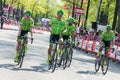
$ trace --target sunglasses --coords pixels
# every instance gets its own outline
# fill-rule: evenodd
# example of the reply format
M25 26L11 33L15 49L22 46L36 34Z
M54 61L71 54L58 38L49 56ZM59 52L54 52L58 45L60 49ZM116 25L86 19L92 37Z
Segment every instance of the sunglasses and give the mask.
M29 15L31 14L26 14L27 17L31 16Z

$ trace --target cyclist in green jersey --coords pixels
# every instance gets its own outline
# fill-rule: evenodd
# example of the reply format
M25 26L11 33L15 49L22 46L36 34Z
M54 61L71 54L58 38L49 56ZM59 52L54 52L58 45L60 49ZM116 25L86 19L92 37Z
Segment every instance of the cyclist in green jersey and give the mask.
M67 23L65 27L65 29L62 33L63 41L68 40L66 41L71 40L73 41L75 33L75 29L74 20L73 18L69 18L67 21ZM62 47L58 49L58 54L62 53L61 52L61 49ZM62 41L61 43L63 43Z
M57 13L57 17L51 19L49 25L50 27L51 25L51 31L50 29L51 34L50 39L50 44L48 50L48 57L47 62L49 62L51 55L52 48L52 44L56 42L55 41L59 42L60 36L62 32L65 28L65 22L66 21L62 20L62 15L64 14L62 10L59 10ZM60 45L59 46L60 48Z
M31 17L31 10L30 12L29 10L25 12L25 17L22 18L20 22L20 28L18 34L17 40L18 42L16 48L16 54L14 60L14 62L17 62L18 60L18 54L19 56L18 51L19 47L21 43L21 36L27 36L27 35L30 30L31 35L31 39L33 35L32 30L33 25L34 27L34 22L32 18ZM25 46L27 50L27 43L26 42ZM28 41L26 38L27 42L29 42Z
M112 42L114 38L114 32L112 30L112 26L108 25L107 26L106 31L103 31L101 35L101 42L103 42L104 46L106 47L110 47L111 40ZM98 59L103 48L103 45L101 43L100 48L98 53L97 54Z

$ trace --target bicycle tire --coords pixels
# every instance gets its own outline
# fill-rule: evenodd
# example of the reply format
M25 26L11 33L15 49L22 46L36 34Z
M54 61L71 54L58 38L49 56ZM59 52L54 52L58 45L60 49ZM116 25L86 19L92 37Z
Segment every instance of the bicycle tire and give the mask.
M107 72L109 67L109 60L106 56L104 59L103 57L101 64L101 69L104 76ZM106 60L106 64L104 64L104 60ZM106 68L105 69L105 67L106 67Z
M63 54L63 61L62 59L63 65L63 70L66 68L67 64L67 59L68 51L66 49L65 52Z
M18 51L18 65L20 65L21 57L23 50L23 48L21 44Z
M18 58L18 62L19 68L21 68L23 63L25 52L24 48L25 50L24 45L22 45L21 47L20 45L19 57Z
M95 71L98 72L100 68L101 62L101 60L95 60Z
M70 67L72 60L73 51L74 50L70 49L68 54L67 61L67 67Z
M54 53L53 61L52 70L52 74L54 72L56 67L58 54L56 50Z

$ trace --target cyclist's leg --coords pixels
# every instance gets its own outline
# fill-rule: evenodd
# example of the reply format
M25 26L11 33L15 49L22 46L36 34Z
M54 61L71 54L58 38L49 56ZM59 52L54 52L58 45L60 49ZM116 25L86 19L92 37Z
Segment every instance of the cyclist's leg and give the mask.
M27 39L28 33L25 34L26 38L25 49L25 54L27 52L28 48L28 37Z
M107 49L106 51L105 49L105 58L108 57L107 56L108 48L109 50L110 46L110 41L104 41L105 47L106 50ZM104 58L104 60L103 64L106 65L106 59L105 59Z
M48 64L51 57L52 48L53 46L52 45L55 41L55 36L54 35L50 35L49 46L48 51L47 62Z
M110 41L104 41L105 47L107 50L105 53L105 56L107 56L108 49L110 48Z
M63 46L63 42L69 38L66 35L63 35L62 39L59 40L60 43L59 43L58 54L60 55L61 54L61 51ZM62 39L64 39L62 40Z
M18 56L19 54L18 53L19 47L21 43L21 40L19 36L17 43L16 50L16 51L14 59L14 62L17 62L18 60Z
M97 57L100 57L101 51L102 53L103 45L104 44L100 44L100 46L99 50L97 54Z

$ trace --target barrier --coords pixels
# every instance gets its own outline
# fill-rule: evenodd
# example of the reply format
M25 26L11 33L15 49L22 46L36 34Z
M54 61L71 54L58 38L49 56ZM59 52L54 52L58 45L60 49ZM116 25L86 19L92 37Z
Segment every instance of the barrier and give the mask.
M3 26L4 29L11 30L19 30L20 26L21 25L17 25L7 24L5 23ZM36 27L37 28L33 28L32 31L35 33L39 33L40 34L44 33L48 33L49 31L48 32L46 28L42 28Z
M98 52L100 47L100 43L97 41L87 40L82 39L78 40L79 43L78 48L80 48L86 51L93 53L97 53ZM114 53L111 48L110 50L109 48L107 55L107 56L115 61L119 61L120 63L120 46L114 45ZM105 52L104 48L101 53L102 54L104 54L104 50ZM77 42L76 41L76 43L77 43ZM76 47L76 44L75 45ZM112 45L111 46L112 48Z
M83 44L83 39L80 39L79 42L78 48L81 48Z
M116 52L116 58L115 59L120 62L120 46L119 46Z
M88 50L87 49L88 40L83 40L83 43L81 44L83 44L81 48L84 50Z
M88 41L87 47L87 51L92 52L93 52L93 43L95 42L91 41Z

